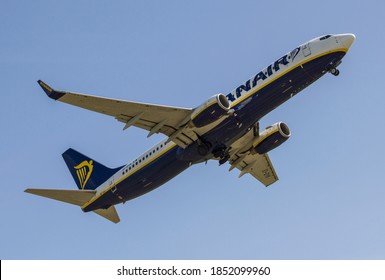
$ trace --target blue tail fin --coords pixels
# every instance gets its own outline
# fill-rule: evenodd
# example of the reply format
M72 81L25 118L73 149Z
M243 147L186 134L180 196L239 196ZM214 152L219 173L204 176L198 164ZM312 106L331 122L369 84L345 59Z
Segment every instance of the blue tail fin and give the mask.
M67 165L79 189L83 190L87 189L90 190L94 190L103 183L121 168L120 167L113 169L109 168L86 156L80 153L75 150L70 148L62 154L63 158Z

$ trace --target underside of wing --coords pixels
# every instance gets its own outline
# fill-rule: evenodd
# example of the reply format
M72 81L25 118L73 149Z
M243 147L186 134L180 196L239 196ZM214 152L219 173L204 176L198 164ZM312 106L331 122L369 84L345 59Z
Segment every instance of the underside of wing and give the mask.
M255 130L251 129L245 135L232 144L229 152L230 156L229 160L230 166L230 171L236 168L240 171L239 177L243 176L243 175L248 173L254 177L267 187L272 184L278 180L278 177L267 153L261 154L256 153L253 149L253 141L256 137Z
M113 99L106 98L83 94L63 91L59 91L55 90L43 82L39 80L38 83L49 97L55 100L107 115L111 116L121 122L125 123L124 129L133 126L149 131L148 137L155 133L162 133L169 137L173 141L180 146L185 147L193 142L197 137L185 127L189 120L193 109L142 103Z
M234 159L234 163L236 168L241 171L239 177L243 176L244 174L248 173L254 177L266 186L268 186L272 184L278 180L278 177L267 153L262 155L256 154L249 154L245 156L240 156Z

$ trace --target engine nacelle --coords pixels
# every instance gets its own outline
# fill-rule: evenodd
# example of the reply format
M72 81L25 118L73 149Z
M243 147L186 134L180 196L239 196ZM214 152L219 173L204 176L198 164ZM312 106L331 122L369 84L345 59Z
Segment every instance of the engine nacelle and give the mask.
M287 140L291 135L289 127L283 122L280 122L268 127L263 131L262 131L256 139L256 140L253 144L254 150L259 154L263 154L268 152L274 149L279 146Z
M208 100L194 110L191 116L191 121L197 128L203 127L217 120L226 115L229 110L230 106L228 99L222 94L217 94L208 99Z

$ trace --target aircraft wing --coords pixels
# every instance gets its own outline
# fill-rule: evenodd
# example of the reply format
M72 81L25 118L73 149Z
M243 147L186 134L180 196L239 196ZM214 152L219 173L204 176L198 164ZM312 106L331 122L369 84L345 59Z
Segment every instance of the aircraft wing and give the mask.
M169 137L169 140L184 148L196 140L196 135L190 130L187 127L193 109L189 108L183 108L142 103L133 102L106 98L83 94L63 91L59 91L55 90L40 80L38 82L49 98L69 104L93 111L111 116L121 122L125 123L124 129L133 126L149 131L148 137L155 133L162 133Z
M255 136L253 134L253 130L251 130L234 143L231 146L229 154L230 154L229 162L231 166L229 170L230 171L235 168L241 171L239 177L243 176L244 174L248 173L254 177L267 187L277 181L278 177L267 153L261 155L257 153L252 153L252 141Z
M234 167L241 171L239 177L240 177L247 173L251 174L254 177L266 186L266 187L272 184L278 180L278 177L267 153L262 155L256 154L249 154L245 156L239 156L235 158L233 162L236 163Z

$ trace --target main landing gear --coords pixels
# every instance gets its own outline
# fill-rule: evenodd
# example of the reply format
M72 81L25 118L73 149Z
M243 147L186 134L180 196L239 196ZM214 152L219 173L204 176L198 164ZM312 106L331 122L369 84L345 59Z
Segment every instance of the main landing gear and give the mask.
M211 147L211 144L203 139L200 135L196 133L198 146L198 151L199 155L203 156L207 155Z
M219 165L221 165L228 161L229 157L230 159L229 150L225 145L220 145L216 147L215 147L212 153L214 153L213 154L215 158L219 158Z

